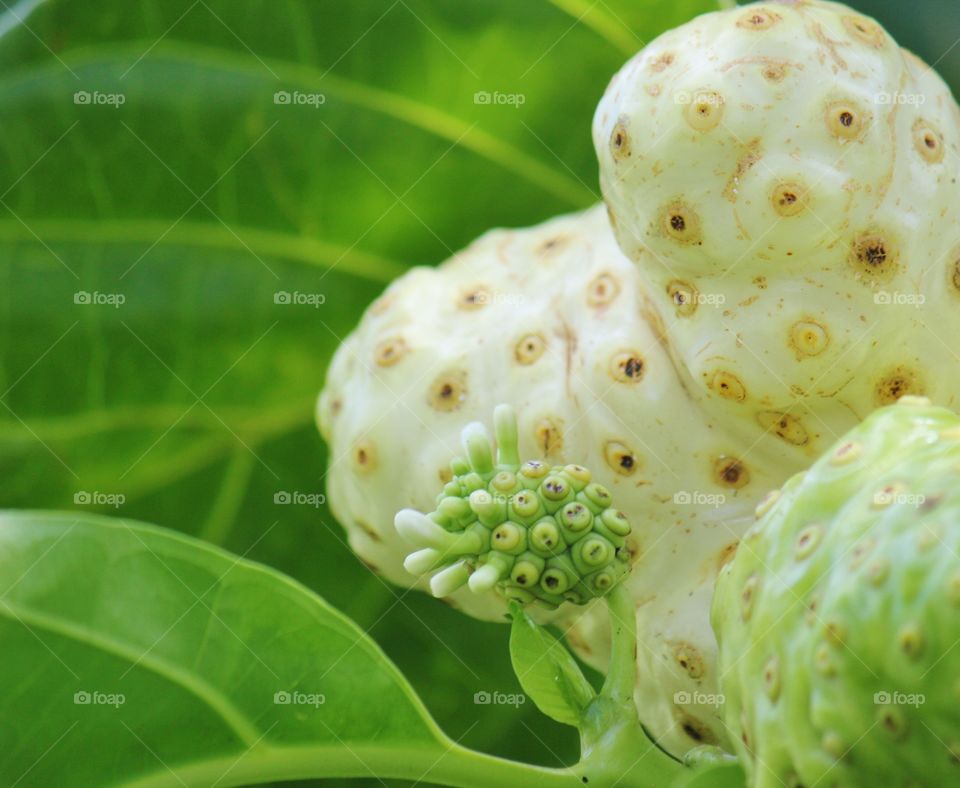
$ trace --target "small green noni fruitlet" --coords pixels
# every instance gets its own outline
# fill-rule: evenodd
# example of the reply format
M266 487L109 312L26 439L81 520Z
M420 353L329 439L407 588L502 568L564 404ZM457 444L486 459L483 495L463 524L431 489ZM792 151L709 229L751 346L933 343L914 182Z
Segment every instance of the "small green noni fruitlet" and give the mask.
M535 602L553 609L565 601L581 604L606 594L628 574L630 556L624 542L631 529L625 514L613 508L609 490L592 481L590 471L579 465L553 466L537 460L519 462L516 419L512 408L501 404L494 413L497 452L496 463L487 430L478 421L463 429L463 445L468 459L455 459L451 464L453 476L436 499L436 509L427 515L409 508L397 513L395 524L400 535L419 550L409 555L404 565L413 574L420 575L440 569L430 580L432 593L444 597L465 583L478 594L495 588L508 598L524 603Z
M754 786L947 785L960 779L960 417L919 397L904 397L898 404L876 411L806 472L794 477L757 509L759 521L749 530L719 578L711 616L719 642L725 719Z

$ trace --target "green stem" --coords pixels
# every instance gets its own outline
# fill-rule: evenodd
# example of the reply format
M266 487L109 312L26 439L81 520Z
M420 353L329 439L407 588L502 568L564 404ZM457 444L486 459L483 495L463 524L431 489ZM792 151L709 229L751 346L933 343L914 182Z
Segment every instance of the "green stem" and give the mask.
M606 679L600 693L586 709L581 726L581 760L574 770L593 785L616 784L622 788L661 788L672 783L683 771L683 765L665 753L649 738L638 718L634 697L637 649L636 614L634 602L622 583L606 596L611 626L611 656Z
M423 746L396 746L346 745L323 747L270 747L256 746L244 754L167 767L136 779L117 784L116 788L160 788L171 785L171 775L185 785L239 786L284 780L369 777L407 780L463 788L501 788L505 786L523 786L527 788L584 788L580 776L573 769L552 769L520 763L473 751L449 741Z
M636 610L633 600L623 583L612 590L606 597L611 631L611 655L607 675L601 691L601 696L609 698L618 703L626 703L633 707L633 696L636 683L637 646Z

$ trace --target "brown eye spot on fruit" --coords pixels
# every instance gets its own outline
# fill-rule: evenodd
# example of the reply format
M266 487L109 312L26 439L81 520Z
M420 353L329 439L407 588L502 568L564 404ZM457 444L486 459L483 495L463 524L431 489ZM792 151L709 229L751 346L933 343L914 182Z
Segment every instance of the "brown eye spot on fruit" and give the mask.
M799 215L806 209L808 201L808 189L800 183L778 183L774 188L771 194L771 202L775 211L781 216L787 218Z
M540 334L530 333L521 338L516 344L514 350L516 361L522 365L530 365L536 362L543 354L546 348L546 342Z
M619 353L612 358L610 366L610 373L613 378L619 382L626 383L638 383L642 378L645 371L645 362L642 356L638 352L632 351L628 351Z
M845 28L852 37L860 42L877 49L881 48L885 45L887 38L885 33L879 25L864 17L855 15L846 15L841 18Z
M902 739L906 735L908 728L908 724L903 714L902 710L894 706L884 705L879 708L877 714L877 722L882 729L888 734L895 739Z
M773 12L763 8L757 8L741 16L737 22L737 26L743 29L758 31L768 30L783 17Z
M722 548L717 557L716 564L718 571L731 561L736 554L739 542L735 541Z
M875 231L867 231L855 238L852 244L849 259L856 270L870 282L885 282L892 278L898 270L899 251L890 239Z
M673 280L667 284L666 291L674 305L678 316L690 316L696 311L698 304L698 292L694 286L681 280Z
M741 610L741 617L743 621L748 621L751 616L755 598L757 586L759 585L759 581L756 575L751 575L745 582L740 594Z
M923 119L919 119L913 124L912 133L915 148L924 160L933 165L943 160L944 154L944 148L942 136L939 131Z
M806 445L810 439L809 435L799 419L789 414L773 411L763 411L757 415L758 422L763 429L774 434L786 442L796 446Z
M955 291L960 292L960 250L957 250L954 254L949 269L950 282Z
M569 235L559 235L549 238L542 242L536 250L536 254L545 257L561 251L569 244L571 239Z
M427 400L429 406L438 411L445 412L451 412L459 409L465 400L467 392L466 373L462 371L454 371L441 374L436 378L428 389Z
M923 632L917 624L907 624L902 628L898 634L898 643L902 652L909 658L913 660L918 660L924 651L925 643Z
M467 310L475 310L481 308L490 302L490 295L487 289L482 286L475 286L463 292L458 300L457 305L460 309Z
M375 447L372 441L364 439L355 444L352 454L352 464L355 471L360 474L370 474L377 466L377 455Z
M814 357L824 352L830 343L830 337L827 328L821 323L811 318L795 322L790 328L789 337L789 344L799 360L805 357Z
M610 150L614 161L621 161L630 157L631 153L631 148L628 130L628 120L627 116L621 116L613 128L610 139Z
M875 389L875 400L879 406L893 404L902 397L907 395L920 396L924 395L924 386L916 372L906 366L897 366L877 382Z
M778 701L781 686L779 661L775 655L769 658L764 667L763 676L763 681L764 689L769 699L774 702Z
M736 458L720 454L714 461L713 468L713 478L718 485L733 489L741 489L750 482L750 474L748 469L742 461Z
M689 643L683 642L679 642L673 645L673 654L676 662L690 678L696 680L702 678L705 672L705 663L703 658L697 649Z
M686 245L700 245L702 241L699 217L694 210L680 200L676 200L664 207L661 212L659 224L662 231L667 237Z
M626 476L632 475L636 471L639 466L639 460L631 449L623 443L618 441L608 441L604 447L604 457L608 465L615 473Z
M810 556L819 544L822 538L823 530L820 525L812 525L803 529L798 536L795 543L795 555L798 560L802 560Z
M693 93L684 111L687 122L695 131L706 132L718 127L722 119L726 102L721 94L712 90L700 90Z
M377 345L374 352L374 359L376 364L381 367L387 367L392 366L398 362L407 352L409 348L402 337L397 337L384 340Z
M537 422L534 428L534 439L537 446L542 452L544 456L548 457L556 454L562 450L563 444L563 436L562 429L558 420L548 417L546 417Z
M687 737L699 744L715 746L720 743L711 729L702 721L682 711L677 710L675 713L677 724Z
M762 69L761 74L767 81L775 83L781 82L786 77L786 67L778 64L768 64Z
M715 393L725 399L737 402L741 402L745 400L747 395L746 388L737 376L730 372L723 370L717 370L712 373L705 373L708 387Z
M831 465L841 466L851 463L859 459L863 453L863 445L857 442L848 442L841 445L833 454L830 459Z
M605 306L614 301L620 292L620 285L617 279L611 274L605 272L599 275L592 280L588 286L587 297L588 304L595 307Z
M870 114L860 109L851 102L837 101L828 105L825 114L827 128L831 135L843 142L859 140L865 132L870 119Z

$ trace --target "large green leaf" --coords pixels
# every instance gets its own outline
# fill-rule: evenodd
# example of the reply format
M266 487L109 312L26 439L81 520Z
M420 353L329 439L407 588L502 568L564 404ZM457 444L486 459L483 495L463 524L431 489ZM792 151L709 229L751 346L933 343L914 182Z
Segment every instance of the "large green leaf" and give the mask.
M0 516L0 629L4 645L0 659L5 680L4 702L0 708L5 745L0 756L0 784L59 785L67 774L74 785L184 781L236 783L231 766L250 777L253 761L279 757L289 747L292 777L306 766L292 751L299 746L316 748L316 757L346 760L358 748L376 761L381 755L436 758L444 752L443 739L398 671L351 622L301 586L276 573L190 539L144 525L91 516L7 513Z
M334 348L385 284L408 265L438 262L492 225L526 225L598 199L589 125L593 108L613 72L644 40L712 5L712 0L554 0L274 0L10 1L0 9L0 404L0 496L6 505L114 512L180 529L274 566L318 591L373 634L407 675L446 730L474 746L556 765L575 753L576 736L526 707L472 704L475 692L518 692L507 655L508 628L473 623L432 600L388 588L353 558L324 506L273 504L277 492L321 493L327 459L312 423L313 402ZM323 105L273 103L276 91L324 94ZM274 303L276 292L325 295L322 306ZM475 93L523 94L523 104L475 104ZM124 296L123 305L74 303L81 292ZM123 94L123 105L97 103L95 94ZM74 103L77 91L90 94L91 103Z
M125 786L234 785L289 778L371 774L470 786L512 784L571 787L580 781L570 773L552 773L467 752L442 735L400 672L361 630L307 589L277 572L179 534L143 524L88 515L0 513L0 665L5 687L0 719L5 741L0 757L0 784Z

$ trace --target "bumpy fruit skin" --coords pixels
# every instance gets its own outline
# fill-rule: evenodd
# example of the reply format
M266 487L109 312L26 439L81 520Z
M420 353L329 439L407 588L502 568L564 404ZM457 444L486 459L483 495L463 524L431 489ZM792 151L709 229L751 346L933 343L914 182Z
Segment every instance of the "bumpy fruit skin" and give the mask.
M652 41L614 77L596 112L593 130L604 194L621 249L636 263L668 331L671 348L713 417L740 422L746 435L776 434L790 454L814 459L836 438L876 408L913 393L956 408L960 388L951 339L960 331L960 110L937 74L896 44L878 23L838 3L800 0L791 3L765 2L705 15Z
M437 268L416 268L390 286L336 353L319 404L319 423L330 448L327 494L334 515L346 529L351 547L376 571L398 585L425 587L402 567L409 548L394 528L394 514L403 508L431 511L437 490L452 479L449 460L460 453L460 430L472 420L488 424L495 405L510 402L519 417L519 455L555 466L576 464L591 468L594 481L607 488L634 528L624 543L636 566L624 583L637 603L639 641L637 706L642 721L663 746L678 754L697 744L722 742L725 736L716 703L716 645L708 618L717 570L752 519L752 511L760 496L809 463L786 457L777 438L746 439L700 412L687 380L671 359L663 326L649 306L638 271L618 250L602 205L580 214L560 217L530 229L492 231ZM557 622L580 657L603 670L608 657L608 617L603 610L562 605L556 612L538 611L539 620ZM502 621L507 606L493 594L478 595L461 588L447 599L472 616Z
M960 771L960 716L957 712L960 669L960 485L960 418L946 409L931 406L924 398L906 397L897 405L879 410L841 440L808 471L794 477L761 508L766 509L719 577L712 618L719 639L726 722L755 786L834 785L956 785Z
M715 576L743 532L761 495L811 463L829 441L901 394L927 392L949 407L960 407L951 338L960 330L960 243L957 108L941 80L893 42L877 24L840 5L801 1L750 6L702 17L652 42L613 79L593 124L603 186L617 241L600 207L525 230L493 230L437 269L415 269L392 285L337 353L319 407L319 423L331 449L329 500L355 551L391 582L412 583L401 563L407 549L393 527L393 513L402 508L430 510L437 485L448 483L462 425L486 418L496 403L510 402L519 413L521 454L555 465L584 464L629 515L634 531L625 542L637 565L626 582L638 606L639 716L658 741L673 752L726 739L713 699L717 684L715 644L707 619ZM550 614L582 657L601 668L606 661L607 617L562 607ZM500 619L503 602L459 590L450 601L475 617Z
M579 606L606 595L629 574L631 555L625 543L632 530L626 515L612 506L612 496L606 488L592 481L592 472L580 465L551 466L538 460L519 462L516 417L509 405L501 405L495 410L496 462L486 429L479 423L470 424L462 434L467 459L457 458L450 464L453 477L436 497L436 508L427 515L412 509L401 510L394 519L398 533L418 549L404 560L405 569L416 575L435 573L429 582L435 596L442 597L465 584L476 594L496 590L503 598L555 610L566 601Z

